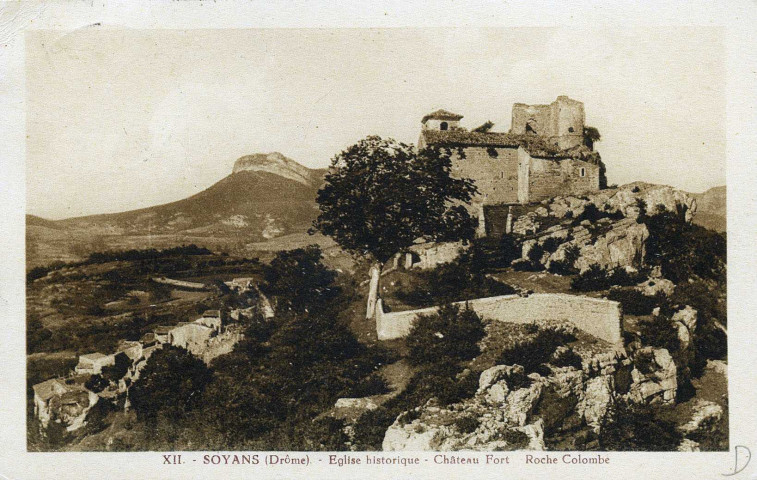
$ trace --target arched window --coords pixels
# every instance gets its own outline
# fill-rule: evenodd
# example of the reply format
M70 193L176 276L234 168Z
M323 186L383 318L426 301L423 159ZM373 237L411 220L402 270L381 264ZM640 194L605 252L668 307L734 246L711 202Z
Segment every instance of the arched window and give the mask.
M573 127L569 127L568 130L570 133L574 133L574 129Z
M583 168L580 168L580 175L581 177L585 177L585 168L581 167Z
M440 130L444 130L442 131L448 130L448 123L446 122L441 122L440 125Z

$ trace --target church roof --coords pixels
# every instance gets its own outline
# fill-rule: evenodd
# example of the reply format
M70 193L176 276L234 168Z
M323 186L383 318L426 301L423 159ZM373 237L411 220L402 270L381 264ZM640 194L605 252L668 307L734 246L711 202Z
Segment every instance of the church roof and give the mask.
M421 122L424 123L429 119L446 120L459 120L463 118L463 115L456 114L442 109L440 109L428 114L423 117Z

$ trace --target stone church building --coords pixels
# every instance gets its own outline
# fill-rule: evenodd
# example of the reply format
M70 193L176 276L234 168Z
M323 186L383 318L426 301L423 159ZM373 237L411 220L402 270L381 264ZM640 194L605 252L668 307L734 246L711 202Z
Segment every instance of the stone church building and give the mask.
M548 105L527 105L518 103L513 106L511 129L508 133L490 132L485 126L470 131L458 125L463 116L444 110L438 110L423 117L421 134L418 143L419 150L428 146L450 147L453 157L453 174L474 180L480 194L474 200L474 207L483 210L483 206L525 204L536 202L557 196L598 190L603 173L601 160L598 153L594 152L592 143L584 139L585 117L583 103L560 95L555 101Z

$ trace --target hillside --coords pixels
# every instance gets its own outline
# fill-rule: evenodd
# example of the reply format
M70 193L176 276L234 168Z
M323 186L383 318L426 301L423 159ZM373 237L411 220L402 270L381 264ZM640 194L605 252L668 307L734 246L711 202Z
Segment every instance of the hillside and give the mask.
M726 186L718 186L710 189L702 193L694 194L690 194L697 201L697 211L693 219L694 223L707 228L721 232L725 232L727 227L726 196Z
M237 160L232 173L207 189L189 197L175 202L131 211L87 216L54 221L27 214L27 262L30 267L58 260L68 261L83 257L96 250L145 246L163 247L185 243L194 243L225 250L238 250L248 243L269 241L281 236L306 232L317 214L315 197L325 171L309 169L277 153L244 156Z

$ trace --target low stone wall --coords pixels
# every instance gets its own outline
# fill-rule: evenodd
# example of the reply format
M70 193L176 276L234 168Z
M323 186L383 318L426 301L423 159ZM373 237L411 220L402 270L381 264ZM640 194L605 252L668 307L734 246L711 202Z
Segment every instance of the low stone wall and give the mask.
M509 295L476 299L468 301L468 305L482 317L499 321L515 323L538 323L542 321L569 321L578 328L593 336L614 344L621 341L622 325L622 310L619 302L582 296L563 294L532 294L528 296ZM385 313L380 299L376 311L376 327L379 340L387 340L404 337L408 334L417 316L421 314L429 314L435 312L437 307L406 311ZM467 302L457 302L462 306Z

